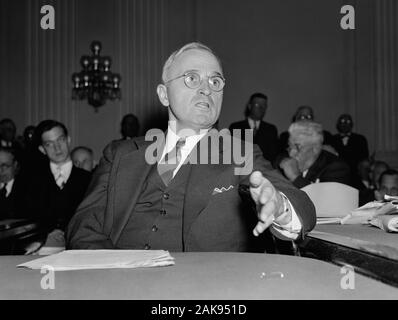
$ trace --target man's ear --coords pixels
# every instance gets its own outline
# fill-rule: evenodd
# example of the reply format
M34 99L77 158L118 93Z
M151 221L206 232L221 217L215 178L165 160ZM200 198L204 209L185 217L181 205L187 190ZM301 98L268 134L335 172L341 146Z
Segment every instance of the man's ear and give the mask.
M164 106L168 107L170 104L168 98L167 89L165 85L161 84L160 83L157 87L157 93L160 101Z
M38 150L39 148L39 151L45 155L46 155L45 149L44 149L42 145L39 145Z

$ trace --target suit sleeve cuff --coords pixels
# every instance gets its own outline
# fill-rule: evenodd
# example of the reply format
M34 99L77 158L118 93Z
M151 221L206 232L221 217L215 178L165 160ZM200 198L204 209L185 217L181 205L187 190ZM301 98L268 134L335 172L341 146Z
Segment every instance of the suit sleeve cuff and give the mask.
M293 240L297 239L301 231L302 227L302 225L294 208L287 197L281 192L280 193L284 201L285 209L286 212L290 211L291 212L291 216L292 218L290 222L286 224L281 224L275 221L273 222L272 226L274 230L286 237Z

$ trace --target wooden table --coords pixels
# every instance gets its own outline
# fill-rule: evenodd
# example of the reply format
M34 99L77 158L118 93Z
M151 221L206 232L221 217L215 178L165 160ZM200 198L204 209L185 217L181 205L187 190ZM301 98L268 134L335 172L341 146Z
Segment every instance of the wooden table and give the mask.
M357 272L392 285L398 287L398 233L388 233L378 228L367 225L347 225L331 224L329 225L317 225L315 229L309 234L304 242L300 244L300 251L303 256L316 258L334 263L338 265L348 264L353 266Z
M342 289L341 284L343 275L339 266L314 259L284 255L245 253L171 253L177 263L173 266L150 268L63 271L55 272L54 282L55 288L45 290L40 287L44 275L40 271L16 267L16 265L31 260L33 256L0 256L0 299L129 299L162 300L167 299L194 300L277 299L398 299L398 289L355 273L355 289ZM284 277L276 276L271 272L281 272ZM263 273L269 275L264 277Z

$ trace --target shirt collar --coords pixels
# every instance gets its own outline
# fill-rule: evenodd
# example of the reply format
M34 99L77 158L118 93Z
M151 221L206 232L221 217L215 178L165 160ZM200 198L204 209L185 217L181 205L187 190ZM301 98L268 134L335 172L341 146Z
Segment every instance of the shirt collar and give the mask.
M210 129L201 129L199 134L190 135L185 137L186 141L185 140L185 145L181 148L183 153L185 154L189 154L189 153L194 147L202 137L206 135ZM166 153L170 152L175 146L177 142L181 137L176 133L173 130L169 125L168 127L166 137L165 147L162 154L162 158L164 157Z
M5 183L3 183L0 185L0 189L1 189L5 186L3 185L6 184L6 197L8 197L12 190L12 189L14 182L15 179L14 178Z
M254 128L258 129L260 124L260 120L254 120L249 117L247 118L248 120L248 122L251 129L255 129Z
M64 180L68 180L72 170L73 164L71 160L68 161L60 165L50 162L50 167L51 171L54 176L55 180L59 174L63 174L61 175L66 179Z

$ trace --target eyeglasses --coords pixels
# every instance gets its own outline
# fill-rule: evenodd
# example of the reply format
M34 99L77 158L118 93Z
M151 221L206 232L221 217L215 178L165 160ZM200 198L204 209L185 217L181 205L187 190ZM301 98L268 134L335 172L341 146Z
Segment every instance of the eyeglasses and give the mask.
M0 170L6 170L10 169L13 165L14 164L8 164L2 163L4 164L0 164Z
M298 118L298 120L313 120L313 116L311 115L300 115Z
M186 86L187 87L191 89L196 89L200 87L202 83L203 79L197 72L188 72L169 80L164 83L167 84L170 82L180 78L184 78L184 82ZM213 91L217 92L222 91L225 85L225 78L220 75L216 75L208 77L208 81L210 89Z

